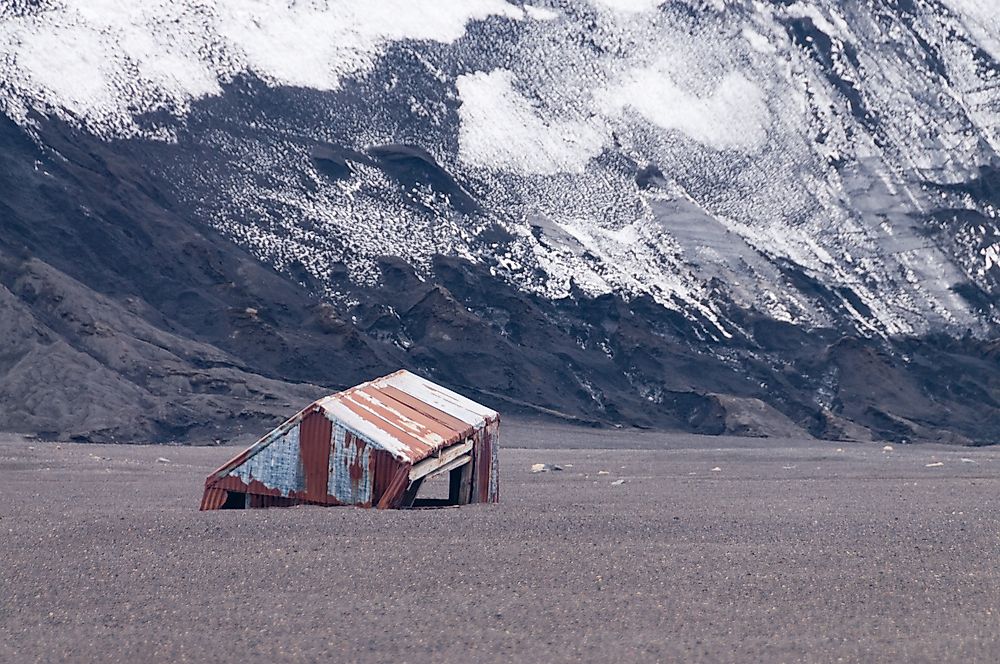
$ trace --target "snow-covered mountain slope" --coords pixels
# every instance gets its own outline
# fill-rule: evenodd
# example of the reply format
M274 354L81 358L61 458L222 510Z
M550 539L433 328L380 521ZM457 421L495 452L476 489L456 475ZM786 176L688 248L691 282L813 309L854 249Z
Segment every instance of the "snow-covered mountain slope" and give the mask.
M499 381L492 389L530 404L586 412L589 398L597 419L617 419L608 409L635 399L666 407L664 394L697 384L697 371L675 380L664 365L645 369L624 360L606 321L580 322L582 302L619 298L651 336L635 343L673 345L737 374L788 370L774 325L857 337L906 361L899 341L943 335L988 340L1000 328L1000 20L991 0L558 0L522 4L512 0L256 1L15 0L0 11L0 110L45 149L54 123L107 151L171 194L178 214L215 230L353 320L363 332L429 371L455 370L414 353L421 335L408 328L401 295L386 290L400 264L413 269L409 290L444 285L443 266L460 265L483 289L534 302L533 315L565 327L561 341L531 341L536 351L558 355L566 342L610 366L569 371L581 402L571 409ZM819 368L793 396L774 395L765 380L751 390L721 382L685 389L760 398L804 426L810 410L839 413L830 371ZM447 291L498 344L535 325L475 294ZM667 321L675 333L654 333Z

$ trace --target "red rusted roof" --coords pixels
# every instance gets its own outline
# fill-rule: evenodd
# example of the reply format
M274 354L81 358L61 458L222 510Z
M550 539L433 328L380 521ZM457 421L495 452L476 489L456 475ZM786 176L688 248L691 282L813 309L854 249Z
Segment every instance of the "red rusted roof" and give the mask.
M350 432L401 461L412 464L424 459L440 449L465 438L488 423L500 419L497 412L406 370L400 371L359 385L319 400L308 406L216 471L213 476L222 477L295 428L311 413L321 410L339 429Z
M316 404L326 412L329 418L401 460L414 464L442 448L469 436L472 432L499 417L496 412L410 372L403 370L319 400Z

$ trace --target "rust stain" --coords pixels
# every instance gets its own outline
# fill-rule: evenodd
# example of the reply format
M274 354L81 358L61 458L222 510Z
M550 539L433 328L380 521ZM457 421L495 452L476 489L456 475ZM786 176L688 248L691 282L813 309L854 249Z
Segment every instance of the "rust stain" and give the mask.
M327 497L329 464L329 460L331 448L332 424L321 412L312 412L304 418L299 426L299 445L305 481L305 494L314 500L321 501Z
M406 454L410 462L424 458L440 445L435 443L435 441L422 438L412 432L401 423L398 417L380 404L367 402L362 405L351 398L345 398L339 401L343 406L356 415L382 428L391 427L391 435L406 445Z
M381 396L384 401L398 409L407 417L420 424L446 441L443 446L451 444L470 428L469 425L453 417L442 411L411 396L392 386L385 386L373 390Z
M404 494L409 484L409 474L410 464L398 464L394 470L393 474L383 495L377 506L380 509L394 508L399 507Z
M382 450L375 450L372 455L372 461L373 465L372 472L374 481L373 482L372 500L373 504L378 504L387 491L390 483L395 475L396 469L401 464L390 454Z
M205 490L200 508L201 511L210 510L215 510L221 508L226 501L227 497L227 491L218 488L210 487Z
M361 457L357 457L349 463L348 471L353 485L356 487L361 480L364 473Z

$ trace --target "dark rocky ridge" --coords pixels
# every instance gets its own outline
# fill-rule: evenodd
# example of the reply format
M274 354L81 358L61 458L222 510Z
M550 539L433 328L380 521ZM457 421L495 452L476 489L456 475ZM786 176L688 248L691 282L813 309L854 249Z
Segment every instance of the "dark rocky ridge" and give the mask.
M38 118L37 142L8 120L0 120L0 428L65 439L205 442L256 433L318 395L403 366L417 370L505 411L528 412L594 424L625 424L714 434L781 435L800 429L819 437L990 443L1000 439L1000 342L968 336L870 340L835 330L807 330L746 311L729 311L745 333L725 343L708 340L693 322L644 298L590 297L580 292L558 301L522 293L481 266L453 257L437 257L429 281L397 257L382 260L380 284L359 287L344 276L338 286L360 304L349 307L323 302L289 274L277 273L204 224L178 199L170 181L155 174L129 144L102 141L59 122ZM409 178L431 173L439 186L455 185L448 174L416 151L393 149L373 152Z

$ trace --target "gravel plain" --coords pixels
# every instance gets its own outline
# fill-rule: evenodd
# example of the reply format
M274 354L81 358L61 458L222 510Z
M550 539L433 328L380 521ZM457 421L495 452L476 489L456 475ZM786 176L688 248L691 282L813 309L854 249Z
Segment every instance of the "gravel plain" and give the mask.
M256 662L713 661L728 662L1000 662L1000 449L855 444L802 440L716 438L629 431L601 431L519 421L505 426L500 505L390 512L316 507L198 513L203 478L238 448L76 445L0 437L0 662ZM564 470L532 474L534 463L559 464Z

